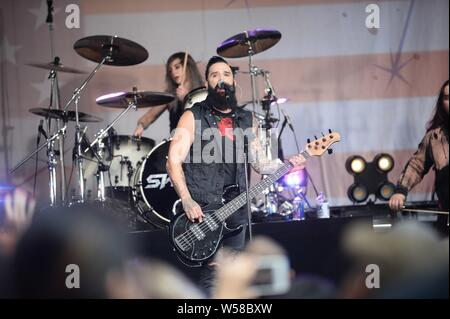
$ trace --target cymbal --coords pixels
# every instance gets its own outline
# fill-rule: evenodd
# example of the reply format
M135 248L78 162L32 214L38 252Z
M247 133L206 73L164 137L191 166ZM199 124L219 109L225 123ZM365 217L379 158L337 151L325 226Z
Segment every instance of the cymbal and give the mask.
M48 118L59 119L67 121L76 121L75 111L67 111L65 114L63 110L50 109L42 108L33 108L28 111L34 114ZM78 112L79 116L79 122L99 122L104 121L100 118L82 112Z
M25 65L27 65L43 69L52 70L59 72L69 73L78 74L83 74L87 73L87 72L77 69L65 66L55 60L55 61L48 63L29 63Z
M91 36L80 39L74 44L74 48L77 53L88 60L99 63L104 59L102 58L109 56L103 64L117 66L126 66L135 65L141 63L147 59L149 55L146 49L140 45L132 41L115 36L110 36L100 35L98 36Z
M289 101L289 99L287 98L276 98L278 99L274 100L271 102L271 106L278 104L283 104ZM248 106L246 105L252 106L253 103L252 100L248 100L241 103L240 106L242 108Z
M113 93L98 97L96 100L97 104L107 107L120 108L125 108L128 106L128 102L135 102L137 108L150 107L167 104L173 101L175 98L172 94L161 92L139 91L133 92L121 92Z
M217 49L217 53L221 56L228 58L237 58L249 56L249 49L251 44L253 51L253 55L264 51L270 48L280 41L281 37L281 33L277 30L263 29L255 29L253 30L249 30L229 38L220 44Z

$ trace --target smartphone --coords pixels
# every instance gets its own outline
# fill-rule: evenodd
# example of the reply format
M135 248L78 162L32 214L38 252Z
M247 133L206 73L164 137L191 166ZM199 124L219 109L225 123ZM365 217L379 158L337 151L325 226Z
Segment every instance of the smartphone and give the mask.
M269 255L258 257L257 273L250 287L254 289L262 296L280 295L288 292L290 288L290 267L288 257L281 255Z

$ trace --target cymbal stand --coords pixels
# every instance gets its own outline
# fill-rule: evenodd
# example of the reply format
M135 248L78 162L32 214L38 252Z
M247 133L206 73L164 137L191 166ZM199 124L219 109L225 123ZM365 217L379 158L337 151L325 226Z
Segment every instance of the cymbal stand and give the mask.
M90 146L83 151L86 152L97 143L99 143L105 136L112 127L131 109L137 110L137 88L133 87L134 96L132 101L126 100L127 104L127 106L105 129L101 129L97 134L96 132L96 137L93 142L89 145Z
M49 26L50 48L51 57L54 61L54 65L59 65L60 61L59 57L55 56L54 49L54 36L53 13L54 9L53 5L53 1L47 1L47 15L46 22ZM60 94L56 70L52 69L50 72L49 77L51 84L50 102L49 109L55 108L60 111ZM61 175L60 183L61 195L61 204L64 205L65 201L66 187L64 153L64 144L65 134L62 138L58 139L59 143L59 156ZM52 200L52 194L56 197L56 173L55 169L56 161L54 157L55 153L53 149L53 141L47 145L49 145L48 154L50 154L49 159L49 170L51 166L50 181L50 186L53 178L53 191L51 187L50 193L51 203L55 203ZM61 123L60 119L56 119L57 129L61 130ZM48 118L47 128L49 133L51 126L51 118Z
M28 155L11 170L7 174L12 174L13 173L37 153L43 149L43 148L48 147L48 144L55 141L55 140L60 138L63 134L64 136L67 127L65 125L50 137L49 137L45 143L38 147L38 148Z
M54 109L60 110L60 94L58 82L57 73L53 68L50 72L49 77L51 85L50 100L50 104L49 109L56 108ZM64 205L65 201L66 187L65 172L64 149L64 144L65 134L62 139L58 139L59 143L59 152L56 152L59 157L60 166L61 172L60 187L61 191L61 204ZM53 143L49 143L49 148L48 153L52 153L52 157L55 153L53 150ZM56 184L56 173L53 167L51 175L54 179L54 183ZM58 131L61 127L61 120L56 118L57 127ZM54 64L57 65L60 63L58 57L55 57ZM51 118L48 118L48 131L50 131L51 123L50 125ZM49 156L49 168L51 160ZM52 166L56 165L56 163L53 163ZM49 192L52 194L52 191ZM56 193L56 187L55 190Z
M97 197L100 202L105 202L106 198L105 191L105 178L104 176L105 172L109 170L109 166L105 165L101 159L103 155L103 151L100 151L104 149L104 144L101 140L99 143L99 154L98 154L94 151L95 156L96 156L98 161L97 182Z
M75 152L74 159L76 163L77 167L79 194L78 202L84 203L84 187L83 164L83 159L81 147L81 142L86 129L84 129L83 133L79 122L79 118L78 103L81 93L88 83L106 61L112 61L113 48L112 43L107 50L105 55L103 58L85 80L80 87L75 90L71 98L64 107L64 111L66 112L71 103L75 102L76 127L75 142Z
M278 119L272 118L271 110L271 106L273 102L277 101L274 91L275 91L270 81L269 76L269 72L265 70L260 68L256 68L257 75L261 75L264 77L265 87L265 95L261 101L262 108L264 112L264 119L262 127L265 132L265 141L264 148L267 160L272 161L274 160L272 151L273 145L272 141L273 125ZM265 196L265 206L268 214L278 213L276 204L277 194L274 185L272 185L269 187Z
M251 40L248 35L248 31L245 31L245 35L247 40L248 49L249 65L249 71L251 79L252 96L252 100L253 112L256 112L256 105L259 104L259 100L257 94L257 86L256 79L258 68L253 65L252 58L254 54L253 44Z
M80 96L79 94L75 99L75 114L76 126L75 131L76 129L75 140L75 150L74 157L75 163L77 170L78 183L79 189L79 198L76 202L83 203L85 198L84 175L83 166L83 160L81 148L83 136L85 133L85 129L82 129L79 121L78 104Z

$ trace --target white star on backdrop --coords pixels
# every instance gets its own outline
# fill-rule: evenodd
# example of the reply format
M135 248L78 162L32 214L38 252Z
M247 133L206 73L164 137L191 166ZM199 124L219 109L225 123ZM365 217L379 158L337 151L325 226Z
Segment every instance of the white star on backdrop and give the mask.
M17 46L11 45L5 35L0 46L1 51L0 54L0 60L1 62L6 61L11 63L16 64L16 60L15 56L16 52L17 51L23 46Z
M42 26L46 22L48 11L46 0L41 0L41 4L39 9L28 9L28 11L32 13L35 17L36 15L35 30L36 30ZM55 20L55 15L62 9L58 8L55 8L54 6L53 15L53 20Z

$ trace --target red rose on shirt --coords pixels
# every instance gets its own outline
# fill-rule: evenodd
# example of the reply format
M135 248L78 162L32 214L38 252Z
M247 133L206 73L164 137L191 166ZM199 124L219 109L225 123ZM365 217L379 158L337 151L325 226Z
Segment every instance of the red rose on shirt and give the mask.
M234 140L233 129L233 122L232 118L226 117L224 118L222 118L221 121L218 122L218 127L221 134L221 136L225 136L231 140L233 141Z

